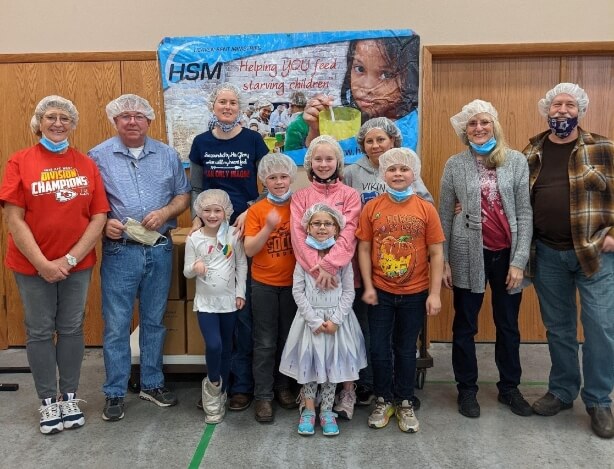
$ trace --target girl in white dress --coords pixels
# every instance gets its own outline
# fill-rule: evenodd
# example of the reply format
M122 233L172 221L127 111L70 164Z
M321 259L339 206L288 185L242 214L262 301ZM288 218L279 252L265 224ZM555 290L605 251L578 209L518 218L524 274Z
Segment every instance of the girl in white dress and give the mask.
M336 278L337 286L329 290L321 290L317 288L315 279L297 263L293 279L293 295L298 307L297 313L291 327L281 359L280 372L293 378L303 386L304 405L297 432L302 435L314 435L315 415L315 398L319 383L321 388L320 422L325 436L333 436L340 433L332 410L337 383L356 380L360 369L366 366L366 352L360 327L352 309L354 294L353 272L350 264L340 270ZM328 252L345 223L344 217L337 211L324 204L316 204L307 210L301 222L308 235L306 243L317 250L322 258Z

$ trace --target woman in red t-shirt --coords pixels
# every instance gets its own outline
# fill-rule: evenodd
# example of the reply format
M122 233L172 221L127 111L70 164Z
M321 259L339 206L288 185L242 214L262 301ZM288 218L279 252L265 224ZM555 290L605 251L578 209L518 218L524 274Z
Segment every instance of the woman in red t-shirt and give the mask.
M38 144L15 153L9 158L0 190L0 200L8 226L9 236L5 265L13 271L23 304L27 355L38 396L42 400L40 430L44 434L56 433L62 430L81 427L85 421L76 397L84 349L83 328L84 310L92 269L96 262L95 245L101 234L109 207L104 188L98 169L92 160L69 146L68 137L78 123L78 112L72 102L59 96L48 96L39 101L31 121L31 129L40 139ZM59 395L56 373L56 367L59 372Z

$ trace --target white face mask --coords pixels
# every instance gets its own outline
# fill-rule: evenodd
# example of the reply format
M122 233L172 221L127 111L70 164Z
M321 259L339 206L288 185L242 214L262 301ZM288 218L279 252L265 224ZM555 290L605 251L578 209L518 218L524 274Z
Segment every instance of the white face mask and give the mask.
M149 230L144 227L140 222L131 218L126 218L124 225L126 234L132 239L138 242L151 246L155 245L159 238L163 238L167 241L167 238L156 231Z

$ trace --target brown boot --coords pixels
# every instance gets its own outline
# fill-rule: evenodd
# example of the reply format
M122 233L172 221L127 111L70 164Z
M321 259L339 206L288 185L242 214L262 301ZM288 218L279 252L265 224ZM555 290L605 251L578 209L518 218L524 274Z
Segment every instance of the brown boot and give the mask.
M276 393L276 397L279 404L282 408L287 409L292 409L298 407L297 399L296 397L289 388L280 388Z
M235 393L237 394L232 395L229 402L229 410L234 411L241 411L247 409L250 405L252 401L252 396L247 394L239 393Z
M269 422L273 422L273 413L272 402L268 400L263 400L255 399L255 420L262 423Z

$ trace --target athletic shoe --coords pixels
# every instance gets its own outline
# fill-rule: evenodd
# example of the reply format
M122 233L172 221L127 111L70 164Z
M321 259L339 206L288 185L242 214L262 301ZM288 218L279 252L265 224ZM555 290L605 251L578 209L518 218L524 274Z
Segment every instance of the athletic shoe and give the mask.
M396 406L396 410L395 414L400 430L404 432L410 433L414 433L418 431L419 427L419 423L415 415L412 403L407 400L403 400L400 404Z
M78 405L78 401L85 402L85 401L76 398L76 393L66 393L62 395L62 399L59 403L61 410L64 429L74 429L82 427L85 422L84 414L83 414Z
M338 416L348 420L351 420L353 416L354 408L356 401L356 395L353 387L351 390L343 390L335 397L335 401L336 405L333 409L338 415Z
M476 418L480 416L480 407L476 396L476 392L472 391L464 390L459 392L457 400L459 413L464 416L470 418Z
M378 397L376 401L375 408L371 413L368 419L368 423L369 427L374 428L382 428L386 426L389 422L390 417L395 414L395 409L393 405L389 402L384 401L383 397Z
M44 434L53 434L61 432L64 428L62 420L60 405L55 398L47 398L42 401L42 406L38 409L41 414L40 423L40 431Z
M124 397L106 397L105 406L103 410L102 416L103 420L108 421L118 421L124 418Z
M315 411L304 409L301 415L299 422L298 429L298 433L301 435L313 435L315 432L314 428L315 424Z
M339 429L336 420L337 414L331 411L322 411L320 414L320 424L322 428L323 434L325 436L335 436L339 434Z
M529 403L525 399L521 393L516 387L510 391L505 393L499 393L498 397L498 401L509 406L512 412L517 415L522 416L530 416L533 414L533 410Z
M141 399L150 401L161 407L167 407L176 405L178 402L176 395L171 391L163 387L154 389L146 390L141 390L139 396Z

